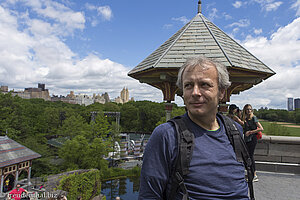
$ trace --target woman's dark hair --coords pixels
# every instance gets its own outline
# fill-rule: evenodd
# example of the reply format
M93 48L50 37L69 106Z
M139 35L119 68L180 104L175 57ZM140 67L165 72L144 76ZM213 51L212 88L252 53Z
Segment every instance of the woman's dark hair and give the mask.
M240 109L234 104L231 104L229 107L229 112L228 110L229 114L235 114L232 112L236 109Z

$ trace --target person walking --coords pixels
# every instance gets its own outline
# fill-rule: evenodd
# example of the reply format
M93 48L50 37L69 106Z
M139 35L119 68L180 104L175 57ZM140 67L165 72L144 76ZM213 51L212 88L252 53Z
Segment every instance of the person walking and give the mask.
M243 112L242 119L244 122L244 139L246 143L248 150L250 156L253 164L254 170L254 177L253 181L256 182L258 181L258 178L256 174L255 162L254 157L254 153L257 143L257 139L256 135L259 131L263 131L263 127L262 126L258 120L258 118L253 114L253 110L251 105L250 104L246 104L243 109Z
M163 199L174 200L183 199L188 193L188 198L192 200L199 199L203 199L207 200L212 199L231 199L248 200L248 188L244 176L244 166L242 162L238 162L233 148L227 136L224 124L217 113L219 102L223 99L226 90L230 85L229 76L226 67L219 63L204 57L189 58L181 68L178 73L177 86L183 93L183 97L187 112L182 117L187 128L189 128L194 136L193 141L193 149L189 166L189 172L180 183L180 188L175 194L175 198L170 197L172 186L173 176L172 172L178 155L178 148L177 133L173 123L169 122L162 124L155 128L145 148L140 180L139 200L158 199ZM241 137L243 129L238 123L228 119L239 130Z

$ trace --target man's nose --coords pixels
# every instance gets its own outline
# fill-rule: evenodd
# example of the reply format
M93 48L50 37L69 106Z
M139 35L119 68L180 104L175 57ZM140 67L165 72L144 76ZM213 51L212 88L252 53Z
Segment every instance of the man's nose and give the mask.
M201 96L201 89L196 83L193 88L193 92L192 95L195 96Z

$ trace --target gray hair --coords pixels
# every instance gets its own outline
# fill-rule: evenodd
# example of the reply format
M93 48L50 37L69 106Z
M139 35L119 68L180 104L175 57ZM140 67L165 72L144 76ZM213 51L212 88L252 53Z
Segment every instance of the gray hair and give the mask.
M219 90L224 89L226 90L231 84L231 82L229 80L229 74L226 67L222 64L212 59L204 57L205 56L197 56L199 57L188 58L187 60L179 70L176 84L180 91L181 93L183 90L182 76L186 68L190 67L203 66L205 65L203 64L210 64L216 67L218 74L218 84Z

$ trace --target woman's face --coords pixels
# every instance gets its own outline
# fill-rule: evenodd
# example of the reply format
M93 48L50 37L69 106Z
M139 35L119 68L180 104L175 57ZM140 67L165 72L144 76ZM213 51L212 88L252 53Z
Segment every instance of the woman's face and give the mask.
M251 106L247 106L245 110L245 112L248 116L249 115L252 113L252 107Z
M237 108L233 110L233 114L236 114L237 112Z

